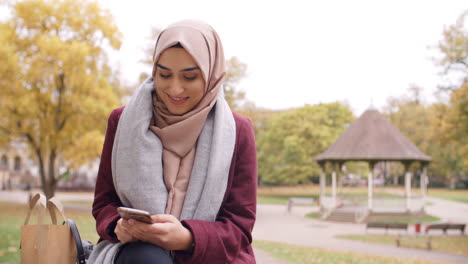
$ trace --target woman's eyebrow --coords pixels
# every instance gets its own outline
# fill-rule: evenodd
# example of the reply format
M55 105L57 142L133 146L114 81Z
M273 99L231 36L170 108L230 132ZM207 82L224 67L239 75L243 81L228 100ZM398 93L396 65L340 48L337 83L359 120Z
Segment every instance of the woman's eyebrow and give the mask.
M190 71L195 70L200 70L200 68L196 66L197 67L191 67L180 70L180 72ZM172 71L171 69L160 64L157 64L157 68L158 67L162 69Z
M162 68L162 69L172 71L172 70L160 64L157 64L157 67Z
M187 68L180 70L182 72L187 71L198 70L201 68L197 67L189 67L191 68Z

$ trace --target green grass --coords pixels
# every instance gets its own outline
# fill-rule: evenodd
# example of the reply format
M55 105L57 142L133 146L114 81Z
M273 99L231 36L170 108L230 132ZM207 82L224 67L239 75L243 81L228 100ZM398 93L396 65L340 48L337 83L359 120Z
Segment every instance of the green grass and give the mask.
M312 198L317 201L319 190L315 185L300 185L296 186L274 186L272 187L262 186L258 188L257 203L260 204L275 204L286 205L290 197Z
M317 202L320 190L319 185L298 185L296 186L260 186L258 189L257 204L279 204L286 205L291 197L313 198ZM345 187L341 188L338 188L337 192L338 198L349 200L356 203L363 202L367 202L367 188L361 187ZM396 190L399 188L391 187L376 187L374 190L374 198L379 199L403 199L401 195L394 194L391 190ZM326 191L326 195L331 195L331 190L330 186L327 186Z
M428 191L427 195L439 198L455 201L459 202L468 203L468 190L453 190L442 188L430 188Z
M316 202L320 191L319 185L298 185L296 186L260 186L258 189L258 204L281 204L286 205L289 198L294 197L314 198ZM367 187L342 187L337 189L337 194L339 198L351 201L351 203L361 203L367 201L368 194L367 191ZM468 190L453 190L442 188L430 188L427 195L431 196L460 202L468 203ZM383 187L374 187L374 199L404 199L401 194L404 193L404 187L385 186ZM327 184L326 191L326 195L331 195L331 187ZM431 205L429 202L425 205Z
M61 202L65 205L67 204L76 205L85 206L89 208L92 208L93 201L91 200L65 200Z
M319 212L312 212L308 213L304 216L307 218L316 219L320 219L321 215Z
M468 255L468 236L433 236L431 242L433 251L436 251L454 254ZM361 241L371 243L383 244L396 245L395 238L396 240L396 235L385 235L370 234L366 235L341 235L335 236L338 238ZM426 249L426 245L424 243L420 243L424 240L421 237L421 241L417 241L405 240L400 244L404 247Z
M20 263L20 253L19 249L20 241L20 228L23 224L27 213L27 206L13 203L0 202L0 206L2 213L0 216L0 263ZM96 244L98 236L95 230L95 222L90 211L78 211L65 209L66 217L75 220L79 230L82 239L88 240ZM35 223L37 219L34 213L30 221L31 224ZM45 223L51 223L50 218Z
M264 241L254 241L252 246L263 250L273 257L291 264L361 264L373 264L377 263L382 264L419 264L428 263L426 264L444 263L442 262L432 262L425 260L417 260L387 257L370 255L358 253L354 253L332 250L323 249L301 246L292 245L283 243Z
M258 195L257 198L257 203L260 204L270 204L285 205L287 204L290 197L288 196L282 196L264 195Z
M442 220L439 218L434 216L428 215L424 216L410 216L406 217L402 216L370 216L367 221L370 222L381 222L402 223L407 223L409 224L419 222L425 223L430 222L436 222Z

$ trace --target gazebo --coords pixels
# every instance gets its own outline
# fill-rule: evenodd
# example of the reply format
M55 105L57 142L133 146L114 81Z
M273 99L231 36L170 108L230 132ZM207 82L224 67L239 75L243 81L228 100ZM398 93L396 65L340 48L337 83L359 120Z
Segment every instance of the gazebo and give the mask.
M321 207L332 211L337 208L337 172L339 173L343 164L348 161L361 161L368 162L370 168L368 178L368 199L367 208L368 212L372 212L374 208L373 199L373 172L377 163L383 161L398 161L403 163L405 170L405 203L406 211L410 211L412 207L411 200L411 181L412 175L409 168L413 162L419 162L422 167L422 172L420 175L420 180L421 196L419 200L422 210L427 190L427 167L432 158L422 152L382 115L377 110L369 109L362 114L327 150L315 158L315 160L321 168L320 181L320 203ZM327 162L332 164L332 173L331 196L325 196L326 179L325 166Z

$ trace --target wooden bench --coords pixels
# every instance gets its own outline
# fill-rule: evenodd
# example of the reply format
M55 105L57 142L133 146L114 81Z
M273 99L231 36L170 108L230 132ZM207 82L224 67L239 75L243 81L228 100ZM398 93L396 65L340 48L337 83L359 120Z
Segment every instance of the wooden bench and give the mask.
M399 234L398 234L395 241L396 241L396 246L399 247L401 246L401 242L404 241L411 241L415 242L424 243L426 246L427 250L431 250L432 249L431 240L432 240L431 236L425 235L407 236L403 236Z
M391 229L395 229L407 231L408 225L407 223L395 223L377 222L368 222L366 225L366 233L369 228L376 228L385 229L385 234L388 234L388 230Z
M462 236L463 235L464 235L466 224L456 224L444 223L440 223L438 224L428 224L425 229L425 233L427 233L431 230L442 230L444 234L447 234L447 230L460 230Z
M288 213L291 213L292 209L293 206L296 205L300 205L298 204L305 205L312 205L314 201L314 199L312 198L290 197L288 201L287 210Z

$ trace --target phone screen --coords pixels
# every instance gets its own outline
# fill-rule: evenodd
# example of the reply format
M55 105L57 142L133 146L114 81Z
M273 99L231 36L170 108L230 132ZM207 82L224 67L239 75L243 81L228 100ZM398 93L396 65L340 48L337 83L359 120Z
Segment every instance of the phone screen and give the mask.
M124 207L120 207L116 209L123 219L128 219L126 220L133 219L142 222L152 224L152 220L151 216L148 212L141 210L130 208Z

